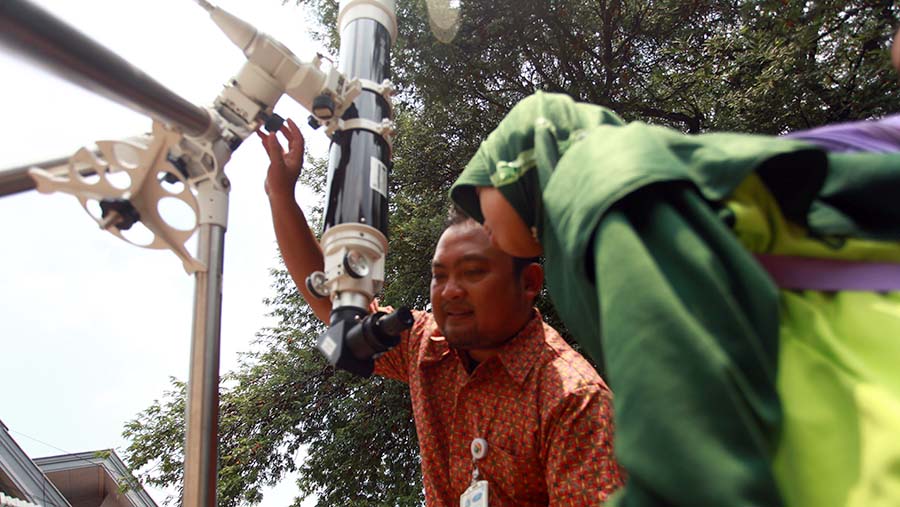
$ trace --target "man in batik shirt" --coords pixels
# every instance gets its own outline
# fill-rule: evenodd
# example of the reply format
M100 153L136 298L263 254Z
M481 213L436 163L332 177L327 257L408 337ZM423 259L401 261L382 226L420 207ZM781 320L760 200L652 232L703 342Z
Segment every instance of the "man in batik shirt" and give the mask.
M495 248L479 223L458 216L441 235L432 260L431 298L433 313L415 311L416 324L402 336L400 344L377 360L374 372L409 384L421 455L427 506L460 506L460 498L472 491L474 471L479 481L485 481L490 506L573 506L600 505L623 481L612 454L613 432L610 391L594 369L547 324L532 305L543 284L543 268L532 260L515 259ZM323 270L323 254L293 195L302 160L303 138L290 120L283 130L290 146L284 153L274 133L262 138L271 162L266 182L277 240L288 269L301 293L320 319L328 323L331 303L308 293L304 281L311 272Z

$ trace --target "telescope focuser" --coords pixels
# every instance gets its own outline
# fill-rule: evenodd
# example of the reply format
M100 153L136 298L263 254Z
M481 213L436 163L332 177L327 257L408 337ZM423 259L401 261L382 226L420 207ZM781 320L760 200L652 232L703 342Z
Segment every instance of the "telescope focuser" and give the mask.
M318 338L317 347L335 367L342 369L363 377L368 377L372 374L375 359L399 343L401 334L412 326L414 321L411 311L406 308L401 308L390 314L380 311L367 315L360 308L353 306L346 306L332 310L330 328Z

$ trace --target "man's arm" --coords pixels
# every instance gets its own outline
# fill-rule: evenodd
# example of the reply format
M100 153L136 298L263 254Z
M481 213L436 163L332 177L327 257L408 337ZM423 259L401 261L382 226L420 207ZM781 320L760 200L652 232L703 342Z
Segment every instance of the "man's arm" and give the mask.
M551 413L552 423L544 447L547 451L546 458L546 480L551 506L562 505L598 505L606 501L623 483L622 473L614 458L613 449L613 419L611 393L597 385L586 385L567 395Z
M294 196L295 186L302 166L305 141L299 129L293 121L288 118L287 125L281 127L281 131L288 141L288 151L284 151L274 132L267 135L258 133L270 160L265 183L265 189L269 199L277 242L286 266L295 284L317 317L325 323L329 322L331 306L329 299L315 297L307 288L305 280L311 272L324 270L324 260L321 248Z

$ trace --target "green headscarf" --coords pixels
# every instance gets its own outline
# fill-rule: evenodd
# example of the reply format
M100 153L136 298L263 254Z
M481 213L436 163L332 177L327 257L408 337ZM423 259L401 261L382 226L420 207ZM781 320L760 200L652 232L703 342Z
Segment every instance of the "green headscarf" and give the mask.
M451 189L451 199L470 216L480 222L484 222L475 188L479 186L496 187L513 206L528 227L536 229L539 238L543 227L541 194L559 160L571 145L581 139L588 129L603 125L620 126L625 124L613 111L600 106L576 102L566 95L538 92L517 104L483 143Z

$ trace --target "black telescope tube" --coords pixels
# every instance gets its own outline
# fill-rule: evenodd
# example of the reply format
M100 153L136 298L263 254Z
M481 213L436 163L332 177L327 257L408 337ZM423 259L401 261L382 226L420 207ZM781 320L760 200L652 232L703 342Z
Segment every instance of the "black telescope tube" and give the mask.
M351 129L335 132L329 162L326 207L323 231L337 224L353 222L366 224L379 230L388 237L388 195L385 177L390 168L390 150L385 140L379 135L369 130ZM357 78L366 79L378 83L390 78L389 64L391 40L390 33L383 25L373 19L361 18L349 23L341 33L341 44L339 60L341 73L349 79ZM341 117L345 120L360 118L377 123L390 118L390 106L383 97L370 90L364 89L351 106Z
M207 111L185 100L160 84L125 60L42 9L24 0L1 0L0 5L0 43L21 54L67 80L171 126L180 128L186 134L196 136L206 133L212 122Z

